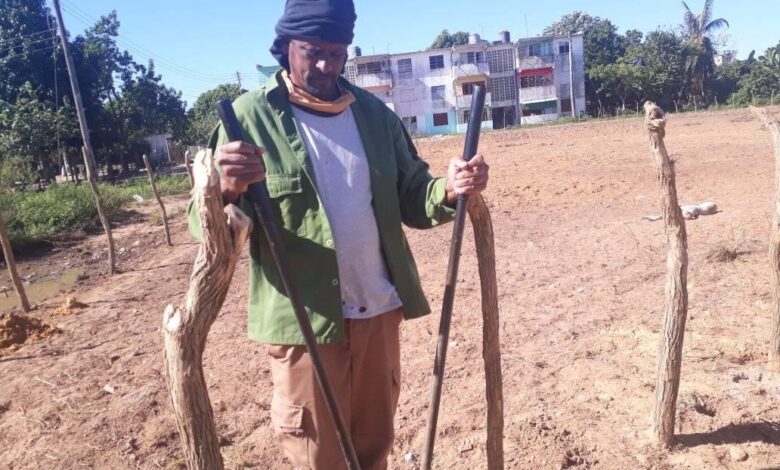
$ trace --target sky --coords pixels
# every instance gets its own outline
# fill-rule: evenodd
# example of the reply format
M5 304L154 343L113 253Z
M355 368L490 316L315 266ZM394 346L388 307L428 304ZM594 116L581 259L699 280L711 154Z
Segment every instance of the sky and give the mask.
M72 34L79 34L99 17L115 9L121 24L119 42L139 63L152 59L165 84L182 91L184 100L191 106L199 94L221 83L237 83L239 73L243 88L254 89L261 85L255 65L274 65L275 61L267 50L274 38L274 26L283 10L284 0L226 0L206 2L185 0L61 0L66 26ZM497 40L499 31L509 30L512 39L538 35L542 30L565 14L577 10L609 19L623 32L636 28L646 33L657 28L671 28L682 23L683 8L679 0L550 0L546 1L506 0L355 0L358 17L353 44L360 46L364 54L406 52L426 49L442 29L477 33L487 40ZM759 54L779 41L780 0L715 0L714 17L724 17L731 25L725 36L727 47L738 51L738 57L744 58L754 49ZM688 5L696 12L703 6L704 0L687 0Z

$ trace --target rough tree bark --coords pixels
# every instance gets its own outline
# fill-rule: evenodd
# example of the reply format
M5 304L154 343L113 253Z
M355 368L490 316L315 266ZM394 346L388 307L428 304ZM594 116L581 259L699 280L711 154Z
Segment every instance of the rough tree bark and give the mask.
M31 307L27 297L21 280L19 277L16 267L15 260L10 240L4 221L0 217L0 244L2 248L5 261L11 279L20 301L20 308L25 313L30 311Z
M219 446L213 414L203 373L202 357L208 333L225 299L238 260L251 230L251 220L234 205L223 206L219 178L213 166L211 151L202 151L197 154L194 165L194 197L197 202L203 231L201 246L195 261L185 302L180 308L168 305L163 315L163 330L165 373L185 457L189 470L220 470L224 468Z
M142 156L147 172L149 178L152 191L160 207L160 211L164 227L167 243L169 246L173 246L171 239L170 231L165 207L158 192L154 178L154 172L146 154Z
M653 433L659 444L665 447L670 447L673 441L677 398L679 389L683 345L688 303L687 284L687 270L688 264L686 227L677 196L674 165L667 152L664 142L666 120L664 110L648 101L645 105L646 115L646 124L654 163L658 172L660 194L668 248L667 257L666 302L659 356L658 372L653 420Z
M469 197L468 211L474 231L480 280L483 316L483 357L485 368L487 411L487 444L488 470L504 470L503 438L504 423L499 320L497 283L495 265L495 249L492 223L487 206L481 196Z
M765 109L751 107L752 111L756 114L771 133L775 156L775 175L776 185L775 206L770 244L770 259L772 266L774 278L774 312L772 324L772 329L768 359L768 369L780 372L780 125L776 119L770 116Z

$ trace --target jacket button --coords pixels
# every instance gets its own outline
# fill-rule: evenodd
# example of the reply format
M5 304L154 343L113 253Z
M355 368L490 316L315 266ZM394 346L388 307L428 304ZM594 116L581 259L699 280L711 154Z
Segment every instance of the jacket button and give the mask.
M339 284L339 280L337 279L333 279L331 282L333 286L338 286Z
M334 243L333 244L333 240L329 239L325 241L325 245L328 247L333 247Z

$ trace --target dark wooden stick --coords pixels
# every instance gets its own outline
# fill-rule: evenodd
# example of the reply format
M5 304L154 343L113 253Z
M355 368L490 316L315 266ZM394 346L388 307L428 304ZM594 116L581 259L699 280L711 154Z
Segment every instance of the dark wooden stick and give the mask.
M771 134L775 157L775 179L776 183L775 208L773 216L772 232L770 242L770 259L772 267L774 280L773 290L774 298L774 311L772 323L772 329L768 359L768 368L773 371L780 371L780 125L776 119L768 114L767 109L751 107L752 111L756 114Z
M153 194L159 204L161 215L163 222L166 239L168 245L173 246L170 233L166 210L161 198L156 187L153 168L146 154L144 153L142 157L146 168Z
M468 197L464 195L458 195L457 202L444 296L442 303L442 310L433 373L433 381L430 400L425 446L422 457L422 469L429 470L432 465L438 418L446 359L457 278L468 201ZM463 156L464 160L470 160L477 152L485 95L485 88L481 86L474 86Z
M664 110L648 101L645 105L646 121L653 160L658 173L660 196L668 248L667 254L666 303L660 348L654 412L653 417L653 433L658 443L664 447L669 447L673 444L676 406L680 380L682 355L688 303L687 282L688 259L686 226L677 197L674 166L668 154L664 142L666 120Z
M350 433L342 414L318 352L316 338L307 314L290 274L289 262L279 227L265 181L250 185L247 193L254 207L267 239L285 290L290 301L311 360L315 375L329 411L334 423L339 443L347 465L352 470L358 470L360 465L350 437ZM230 141L243 141L243 133L232 106L230 100L221 100L217 105L217 110L227 136Z

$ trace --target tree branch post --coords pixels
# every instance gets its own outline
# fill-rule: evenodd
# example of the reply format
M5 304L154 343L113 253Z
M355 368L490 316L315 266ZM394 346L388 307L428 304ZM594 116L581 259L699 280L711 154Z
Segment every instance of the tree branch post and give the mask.
M772 329L768 359L768 368L773 371L780 372L780 125L774 117L770 116L766 109L751 107L752 111L756 114L771 134L775 158L775 178L776 182L772 229L770 244L770 259L772 267L774 280L773 288L774 304L774 311L772 323Z
M109 219L104 208L97 183L97 178L95 174L94 160L90 158L86 147L82 147L82 151L85 164L85 169L87 176L87 180L94 198L98 215L105 233L107 237L108 245L109 274L112 275L116 273L116 266L115 245Z
M8 272L20 301L20 308L25 313L30 311L31 307L21 280L19 277L16 267L14 255L10 239L4 221L0 217L0 244L2 247L4 257Z
M191 155L189 150L185 150L184 157L185 165L188 175L191 187L191 189L194 185L192 168L191 161Z
M487 470L503 470L504 466L503 438L504 432L503 393L500 336L497 283L495 264L495 248L493 228L488 208L482 196L473 196L469 198L468 212L474 232L481 288L483 320L483 358L485 369L487 413L487 438L486 442L488 463Z
M669 447L673 444L677 397L679 389L683 346L688 304L687 281L688 258L686 226L678 200L675 179L675 170L664 143L666 119L664 111L652 102L645 103L646 118L645 123L649 133L650 148L658 175L661 202L668 248L666 261L667 271L665 292L666 302L660 347L652 431L657 442L664 447Z
M159 205L167 243L169 246L173 246L171 238L167 215L165 207L156 187L153 168L146 154L144 153L142 157L146 168L153 194Z
M212 409L203 372L202 359L208 333L226 297L234 271L251 229L251 220L234 205L224 206L218 177L210 149L198 152L194 164L194 199L197 204L202 228L202 239L190 279L190 284L183 306L168 305L163 314L163 330L165 374L180 437L185 461L190 470L220 470L224 468Z

